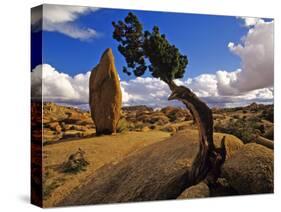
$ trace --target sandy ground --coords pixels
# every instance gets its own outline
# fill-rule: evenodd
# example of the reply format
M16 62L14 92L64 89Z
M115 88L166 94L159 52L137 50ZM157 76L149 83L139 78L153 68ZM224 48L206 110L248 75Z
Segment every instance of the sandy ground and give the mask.
M85 184L92 174L98 169L104 165L110 163L115 164L122 160L126 156L144 147L170 137L170 133L159 131L150 131L146 132L128 132L110 136L103 136L83 139L61 142L43 146L43 158L44 162L43 166L44 178L43 180L44 184L43 192L44 190L44 207L51 207L63 198L70 194L73 189L78 188L80 185ZM82 171L76 174L72 173L63 173L58 169L62 163L66 161L70 155L76 152L80 148L87 153L85 153L85 157L89 164L84 172Z

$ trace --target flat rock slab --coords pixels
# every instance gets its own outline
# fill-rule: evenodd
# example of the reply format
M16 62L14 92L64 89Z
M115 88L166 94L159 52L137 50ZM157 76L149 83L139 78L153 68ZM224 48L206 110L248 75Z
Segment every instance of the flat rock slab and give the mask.
M188 187L188 174L192 164L193 159L198 151L198 136L197 131L188 130L177 134L167 139L148 146L132 154L117 164L106 165L97 171L95 175L89 180L87 184L81 186L70 195L60 202L57 206L114 203L139 201L175 199ZM222 136L217 136L220 140Z

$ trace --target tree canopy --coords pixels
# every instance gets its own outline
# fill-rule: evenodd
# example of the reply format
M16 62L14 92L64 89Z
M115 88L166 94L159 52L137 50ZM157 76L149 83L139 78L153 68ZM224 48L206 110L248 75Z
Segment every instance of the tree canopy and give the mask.
M114 26L113 38L119 42L118 48L119 52L126 58L127 67L123 67L123 72L129 75L133 72L135 76L142 76L146 70L150 70L152 77L159 78L169 84L173 79L182 78L185 72L185 69L188 63L187 56L181 54L178 48L174 45L170 44L165 35L160 33L160 29L156 26L154 26L151 32L147 31L143 31L143 27L136 15L130 12L125 18L124 21L112 22L113 28Z

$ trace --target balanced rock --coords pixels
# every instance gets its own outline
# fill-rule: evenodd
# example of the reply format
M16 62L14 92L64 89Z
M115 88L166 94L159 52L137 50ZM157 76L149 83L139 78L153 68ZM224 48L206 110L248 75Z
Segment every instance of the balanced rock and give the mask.
M117 124L120 118L121 112L122 95L121 91L119 78L115 66L114 61L114 57L111 49L107 49L103 54L99 63L92 71L90 78L89 85L89 102L91 111L91 115L96 127L96 131L97 135L102 134L108 134L115 133Z
M225 162L222 168L222 176L226 178L231 186L240 194L251 194L268 193L272 193L274 185L273 180L273 151L268 148L258 144L251 143L244 145L231 157Z

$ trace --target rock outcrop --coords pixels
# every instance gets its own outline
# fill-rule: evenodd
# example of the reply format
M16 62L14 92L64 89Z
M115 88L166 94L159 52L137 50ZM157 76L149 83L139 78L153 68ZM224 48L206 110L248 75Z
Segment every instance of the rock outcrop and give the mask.
M231 186L240 194L251 194L268 193L272 193L274 185L273 180L273 151L268 148L258 144L251 143L242 146L235 154L226 161L222 168L222 176L226 178Z
M243 142L240 139L233 135L227 135L225 139L226 156L226 160L227 160L235 154L235 152L239 150L242 146L244 146ZM220 142L225 134L221 133L214 133L214 143L216 148L220 148L221 143Z
M45 102L43 105L43 136L42 134L44 144L50 143L64 139L74 139L79 138L90 137L94 135L95 131L95 127L92 120L89 112L81 110L77 108L64 106L53 103Z
M207 184L203 182L202 182L190 187L183 191L177 199L184 199L201 198L208 197L210 196L210 192L209 188Z
M118 202L139 201L160 200L175 199L189 186L188 175L194 158L198 150L198 132L194 129L177 133L173 136L167 139L148 146L130 155L119 163L106 165L97 171L87 183L80 187L58 204L59 206L72 205L95 204L114 203ZM226 134L226 139L229 137Z
M96 131L97 135L102 134L111 134L116 132L116 127L120 118L121 112L122 95L121 91L119 78L115 66L114 61L114 57L111 49L107 49L103 54L99 63L92 71L89 82L89 102L91 111L91 115L94 122L96 126Z

